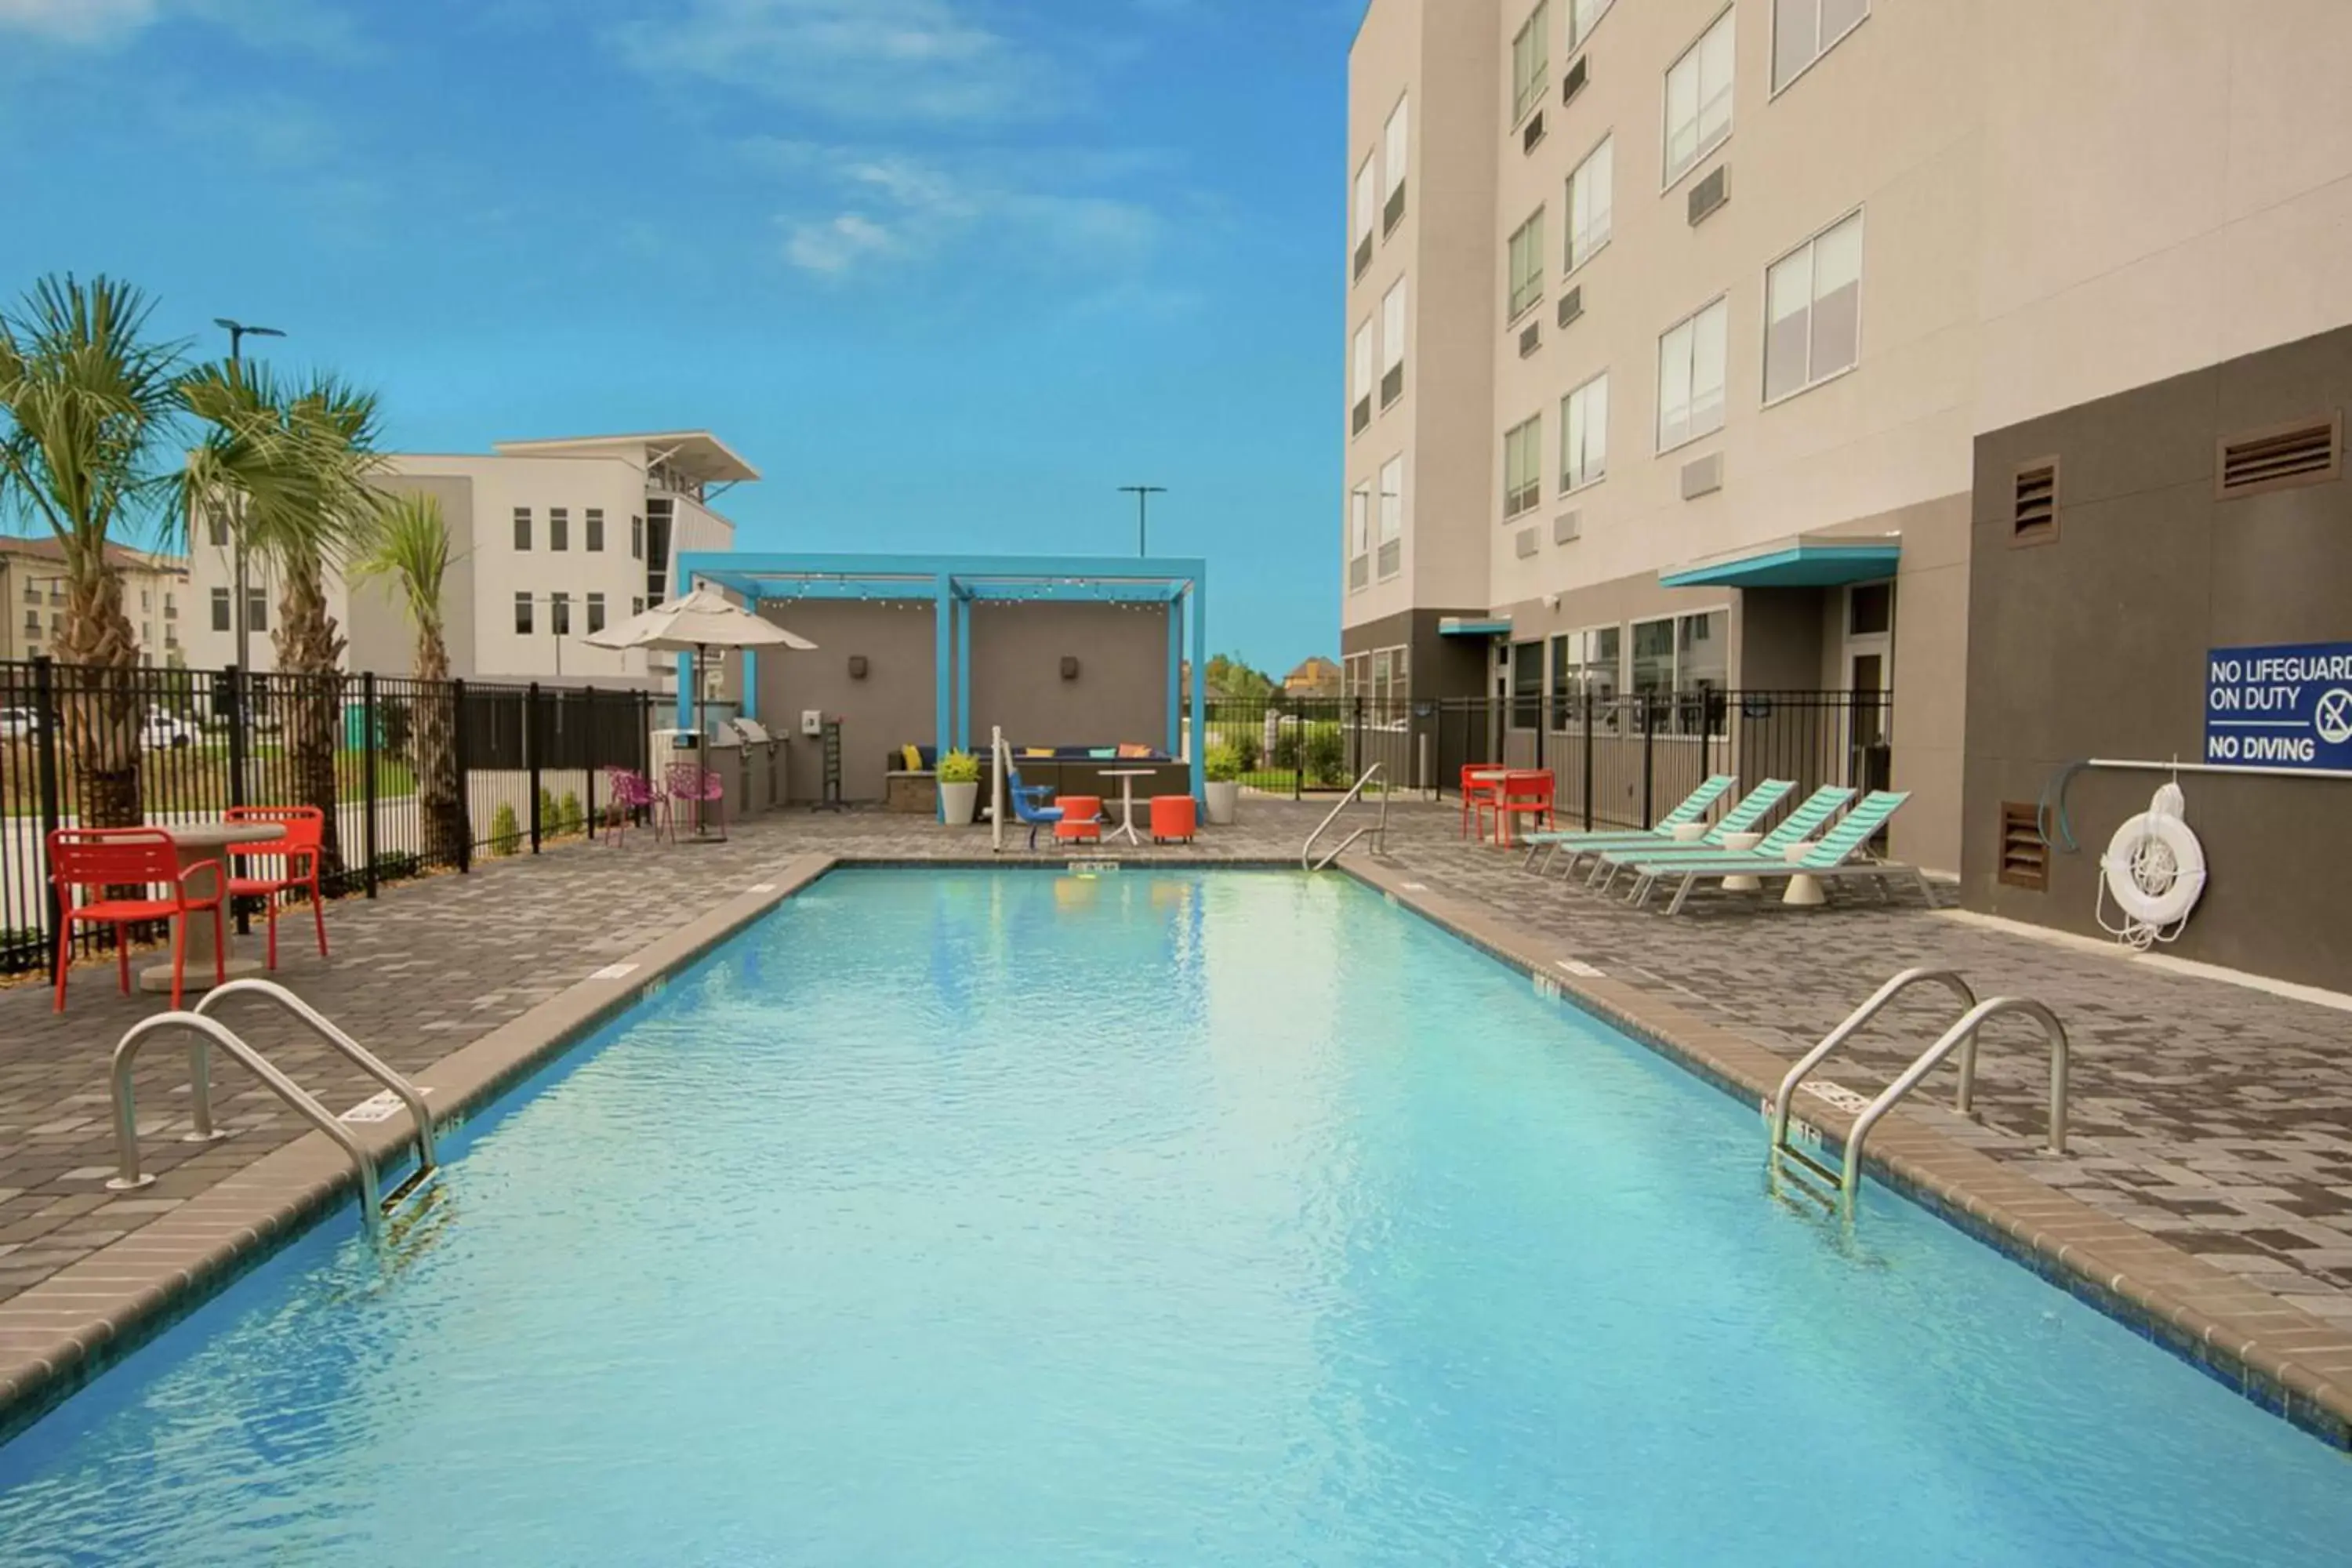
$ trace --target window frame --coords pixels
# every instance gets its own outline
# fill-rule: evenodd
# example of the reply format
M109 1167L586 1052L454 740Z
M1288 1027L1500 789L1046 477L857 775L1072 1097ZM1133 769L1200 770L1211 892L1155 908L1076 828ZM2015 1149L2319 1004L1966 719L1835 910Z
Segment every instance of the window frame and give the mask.
M1720 293L1659 332L1653 367L1656 374L1656 405L1654 409L1654 455L1662 457L1723 431L1727 423L1729 327L1728 315L1728 291ZM1664 441L1664 353L1665 339L1686 325L1694 327L1692 391L1696 394L1696 322L1709 311L1719 308L1724 309L1725 364L1721 415L1717 425L1704 431L1695 430L1670 445Z
M1549 0L1537 0L1512 38L1510 50L1513 98L1508 127L1515 131L1548 99L1549 55ZM1531 44L1532 63L1523 79L1521 76L1521 46Z
M1384 411L1402 399L1404 388L1401 375L1395 397L1386 395L1386 384L1391 374L1405 369L1407 338L1410 332L1410 297L1405 278L1400 277L1382 296L1380 336L1381 395L1378 406ZM1391 301L1395 302L1396 330L1391 332L1390 321Z
M1402 573L1402 542L1404 530L1404 455L1401 450L1382 463L1375 477L1376 510L1374 516L1374 577L1377 582L1391 581ZM1381 570L1390 545L1396 546L1396 563ZM1391 474L1395 477L1393 488L1389 484Z
M1507 299L1506 325L1513 325L1543 301L1549 283L1548 258L1544 247L1546 206L1539 204L1507 238L1506 249L1507 271ZM1522 256L1528 262L1524 280L1519 275Z
M1542 435L1543 415L1541 408L1503 432L1503 456L1504 470L1502 522L1508 527L1542 506L1544 466ZM1512 443L1522 438L1533 448L1531 495L1528 487L1513 488ZM1524 504L1517 504L1523 494L1528 497Z
M1381 167L1381 195L1383 206L1403 188L1410 169L1412 139L1411 117L1409 110L1410 91L1401 94L1383 121L1379 151ZM1403 157L1391 157L1400 140L1402 143Z
M606 624L606 595L602 592L590 592L585 595L585 607L586 635L594 635L604 630Z
M1607 248L1613 237L1613 126L1601 136L1570 171L1563 185L1564 228L1563 238L1563 279L1575 275ZM1574 255L1576 185L1579 179L1602 153L1608 154L1610 195L1610 226L1601 240L1580 258Z
M1351 416L1355 409L1365 404L1376 401L1380 374L1376 364L1378 353L1374 317L1368 313L1358 328L1351 350L1350 373L1360 374L1360 383L1350 386L1349 406Z
M570 523L570 511L568 507L551 507L548 511L548 537L550 552L569 552Z
M1668 65L1661 79L1661 195L1664 195L1691 175L1732 138L1737 123L1737 5L1727 3ZM1730 92L1722 134L1712 142L1702 142L1696 149L1688 163L1677 172L1672 166L1671 80L1676 69L1700 51L1717 27L1728 22L1732 24ZM1704 98L1697 107L1703 119Z
M1618 646L1605 667L1609 672L1607 694L1598 700L1613 705L1606 714L1596 715L1595 734L1615 734L1619 717L1613 706L1623 685L1625 656L1630 641L1624 622L1606 622L1566 629L1548 637L1547 702L1554 733L1567 732L1565 701L1571 690L1559 679L1564 675L1575 676L1574 692L1591 701L1590 673L1605 668L1597 658L1583 657L1566 662L1559 657L1571 644L1580 649L1593 647L1603 634L1614 636Z
M1559 476L1561 498L1580 493L1605 481L1608 476L1607 450L1609 427L1610 371L1605 367L1571 388L1561 397L1561 459ZM1571 482L1568 467L1567 445L1570 425L1569 410L1570 403L1597 385L1601 387L1601 437L1598 472L1585 471L1587 476ZM1591 416L1588 408L1584 416L1589 429Z
M583 510L583 547L585 552L602 553L604 549L604 512L603 508L589 508Z
M1349 492L1347 523L1346 557L1349 563L1348 592L1356 593L1368 589L1371 582L1371 563L1374 552L1373 485L1370 480L1358 482ZM1360 562L1364 563L1362 581L1359 583L1355 566Z
M1579 0L1568 0L1565 36L1569 53L1571 57L1581 48L1613 8L1616 0L1598 0L1598 9L1580 34L1577 27L1576 16Z
M1775 408L1857 370L1861 364L1863 300L1866 234L1864 205L1857 205L1765 264L1762 275L1759 310L1762 331L1759 373L1759 408ZM1771 277L1776 269L1800 254L1816 247L1821 240L1851 221L1858 226L1853 361L1838 370L1806 381L1791 390L1776 395L1770 394ZM1816 284L1811 284L1807 310L1807 371L1811 371L1812 313L1821 301ZM1817 262L1811 275L1818 279Z
M1379 168L1381 155L1381 149L1376 146L1365 158L1356 175L1354 190L1358 211L1349 241L1350 258L1363 242L1373 237L1380 225Z
M1862 0L1862 12L1847 27L1833 38L1824 41L1817 38L1815 51L1809 59L1784 81L1770 80L1768 103L1791 89L1824 58L1868 21L1872 14L1872 0ZM1770 40L1768 54L1768 79L1777 77L1779 63L1779 41L1782 5L1790 0L1773 0L1770 8ZM1813 6L1817 24L1823 0L1804 0Z
M533 546L534 516L530 507L517 507L513 509L513 548L518 552L531 552Z
M216 633L234 634L234 596L232 587L223 586L210 589L210 628Z
M1670 626L1672 649L1666 687L1668 725L1652 731L1661 736L1696 741L1725 739L1728 736L1727 702L1712 710L1702 709L1702 724L1694 731L1682 723L1682 709L1699 695L1685 692L1681 664L1683 623L1719 616L1723 616L1725 654L1723 684L1715 695L1723 699L1733 689L1729 671L1731 617L1731 605L1727 601L1685 610L1682 609L1627 621L1622 645L1622 669L1625 679L1622 690L1637 697L1631 676L1637 629L1661 624ZM1721 718L1724 726L1717 730L1707 720Z
M534 635L535 623L532 595L527 591L518 591L514 595L514 624L516 636L528 637Z

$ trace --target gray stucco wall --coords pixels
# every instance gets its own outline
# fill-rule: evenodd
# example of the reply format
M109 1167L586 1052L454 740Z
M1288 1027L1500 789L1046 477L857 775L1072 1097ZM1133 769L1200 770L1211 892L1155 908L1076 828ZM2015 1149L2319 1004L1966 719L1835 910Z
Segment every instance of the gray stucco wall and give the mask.
M2076 777L2066 799L2080 854L2052 853L2049 890L2038 893L1998 881L2000 804L2035 802L2057 768L2081 758L2201 759L2205 656L2217 647L2352 640L2352 497L2342 479L2219 501L2213 492L2219 439L2329 413L2352 404L2352 331L2347 329L2135 390L1984 436L1977 441L1965 788L1964 899L1970 909L2092 933L2099 854L2123 818L2144 809L2162 773L2094 771ZM2211 870L2206 894L2172 953L2338 989L2352 989L2352 933L2343 898L2352 876L2352 835L2341 827L2347 781L2192 773L2179 780ZM2045 543L2012 544L2011 515L2017 467L2053 454L2060 459L2057 536Z
M1007 740L1017 745L1144 743L1160 749L1168 743L1169 612L1161 606L1033 603L971 605L971 738L975 747L984 746L992 725L1003 725ZM1066 654L1080 661L1077 679L1066 681L1058 670Z
M893 745L931 743L936 733L933 651L935 606L929 602L889 604L813 601L766 604L763 615L819 645L814 653L763 650L757 661L758 714L771 731L787 737L790 800L798 802L820 799L823 782L822 742L800 734L800 715L814 708L843 721L843 793L848 802L879 801L884 795L885 752ZM854 679L849 672L852 656L866 659L866 678Z

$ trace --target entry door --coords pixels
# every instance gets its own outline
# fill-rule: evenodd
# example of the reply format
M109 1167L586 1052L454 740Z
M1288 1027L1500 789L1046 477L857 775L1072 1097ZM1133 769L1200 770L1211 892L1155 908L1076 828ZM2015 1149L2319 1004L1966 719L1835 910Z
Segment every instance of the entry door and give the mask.
M1847 785L1861 790L1883 790L1891 786L1891 731L1890 713L1892 644L1895 585L1891 581L1851 585L1846 591L1844 655L1849 695L1849 758Z

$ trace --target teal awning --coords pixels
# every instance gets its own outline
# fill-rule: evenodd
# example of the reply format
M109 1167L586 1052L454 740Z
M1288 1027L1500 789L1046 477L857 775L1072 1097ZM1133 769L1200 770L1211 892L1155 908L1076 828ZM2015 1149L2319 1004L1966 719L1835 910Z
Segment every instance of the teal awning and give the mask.
M1507 636L1513 630L1510 617L1481 617L1444 616L1440 619L1438 628L1440 635L1447 637L1481 637Z
M1901 559L1900 536L1857 539L1806 536L1770 543L1662 572L1658 581L1665 587L1724 586L1743 588L1835 586L1892 576Z

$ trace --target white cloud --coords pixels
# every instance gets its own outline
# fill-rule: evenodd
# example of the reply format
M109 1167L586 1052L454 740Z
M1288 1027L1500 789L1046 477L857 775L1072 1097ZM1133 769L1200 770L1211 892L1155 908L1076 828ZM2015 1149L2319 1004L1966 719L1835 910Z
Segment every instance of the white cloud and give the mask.
M314 0L0 0L0 34L15 30L68 47L105 47L125 42L169 17L216 26L257 48L349 59L364 53L358 29L349 14Z
M795 268L825 275L843 275L862 261L887 256L898 247L892 233L872 220L856 214L842 214L829 220L793 222L783 247L786 258Z
M667 20L635 20L614 31L614 40L633 63L654 73L691 76L751 89L790 105L845 121L971 124L1034 119L1054 112L1069 96L1047 63L976 18L966 0L688 0L685 14Z
M140 30L156 18L158 0L0 0L0 30L18 30L67 44L92 44L107 42Z

